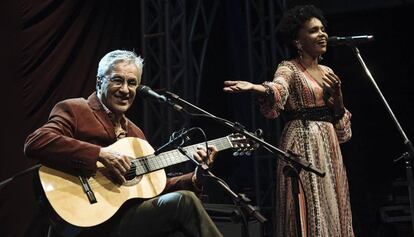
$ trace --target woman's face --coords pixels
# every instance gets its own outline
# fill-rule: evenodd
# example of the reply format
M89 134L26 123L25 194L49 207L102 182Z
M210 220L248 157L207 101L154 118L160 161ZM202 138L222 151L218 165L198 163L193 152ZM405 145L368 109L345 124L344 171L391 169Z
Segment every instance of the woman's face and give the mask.
M317 57L321 55L326 52L328 34L325 32L325 28L322 23L318 18L311 18L310 20L306 21L301 29L299 30L298 35L297 44L298 48L301 47L302 51L312 57Z

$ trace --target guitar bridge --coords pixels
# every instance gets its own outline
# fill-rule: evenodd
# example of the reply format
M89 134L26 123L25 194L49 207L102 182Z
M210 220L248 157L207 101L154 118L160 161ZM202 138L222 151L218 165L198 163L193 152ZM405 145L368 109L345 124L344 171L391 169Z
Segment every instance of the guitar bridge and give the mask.
M96 198L89 184L88 179L82 176L78 176L82 185L82 187L84 191L87 196L90 203L92 204L97 202Z

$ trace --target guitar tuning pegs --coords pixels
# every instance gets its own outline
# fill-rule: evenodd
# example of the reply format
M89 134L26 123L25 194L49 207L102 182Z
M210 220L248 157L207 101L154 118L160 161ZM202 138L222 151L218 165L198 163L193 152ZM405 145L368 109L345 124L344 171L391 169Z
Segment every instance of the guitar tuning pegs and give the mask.
M233 150L234 148L233 156L250 156L255 149L258 148L258 144L251 141L245 136L241 134L232 134L229 138L232 144ZM261 135L263 133L260 129L256 131L256 133Z
M252 153L252 149L239 149L236 151L234 151L232 155L235 156L250 156Z

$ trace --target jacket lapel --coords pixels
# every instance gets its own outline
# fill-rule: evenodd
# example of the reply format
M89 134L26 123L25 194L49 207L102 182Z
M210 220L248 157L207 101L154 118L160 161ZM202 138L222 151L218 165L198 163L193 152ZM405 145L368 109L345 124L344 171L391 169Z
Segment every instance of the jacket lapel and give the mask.
M97 97L96 92L95 92L88 97L88 103L89 105L92 109L96 118L98 119L104 128L110 138L115 141L116 139L114 128L110 119L108 115L103 108L98 98Z

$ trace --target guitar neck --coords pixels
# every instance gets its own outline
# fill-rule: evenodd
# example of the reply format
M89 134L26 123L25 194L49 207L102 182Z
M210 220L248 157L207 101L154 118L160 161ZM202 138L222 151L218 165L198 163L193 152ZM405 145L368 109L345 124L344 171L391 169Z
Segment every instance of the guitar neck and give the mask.
M170 151L164 152L157 155L152 155L146 156L136 159L132 161L136 169L136 175L141 175L170 166L184 162L190 160L178 150L172 150ZM209 141L207 143L216 146L218 151L224 150L233 147L232 143L227 136ZM197 146L201 145L205 146L205 142L200 143L184 147L183 148L186 152L190 154L194 154L197 150Z

